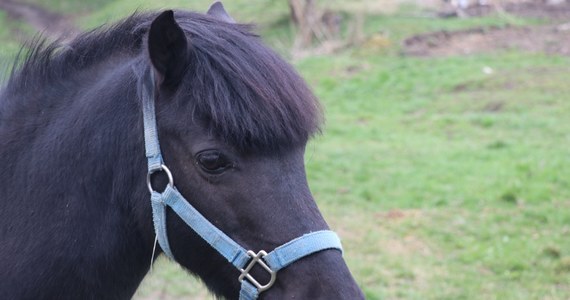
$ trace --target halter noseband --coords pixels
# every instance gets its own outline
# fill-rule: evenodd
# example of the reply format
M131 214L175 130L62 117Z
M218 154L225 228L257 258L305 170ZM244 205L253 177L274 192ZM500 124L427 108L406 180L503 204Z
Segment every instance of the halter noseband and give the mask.
M157 239L164 253L175 261L168 241L166 223L166 207L168 206L191 228L212 247L216 250L242 273L238 278L241 283L240 300L256 300L260 293L270 288L274 283L279 270L304 257L326 249L336 249L342 251L340 240L334 232L327 230L318 231L305 234L278 247L268 253L262 250L258 252L246 250L211 223L190 204L178 191L174 185L173 177L170 171L163 161L159 145L154 104L154 85L153 72L148 68L140 80L144 126L144 135L146 155L148 162L147 184L150 192L154 226ZM163 192L158 192L153 189L150 180L151 175L156 172L165 172L169 179L169 183ZM259 283L249 272L258 263L270 276L270 280L265 284Z

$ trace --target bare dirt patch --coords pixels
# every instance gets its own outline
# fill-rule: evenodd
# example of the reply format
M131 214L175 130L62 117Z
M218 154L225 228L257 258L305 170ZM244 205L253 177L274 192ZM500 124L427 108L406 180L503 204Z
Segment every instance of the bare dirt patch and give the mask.
M529 2L516 2L504 4L500 6L474 6L465 10L466 16L477 17L493 13L504 14L527 18L536 18L546 20L548 25L535 26L531 27L510 26L498 27L479 27L455 31L439 31L413 36L403 41L403 52L408 55L419 56L438 56L467 55L479 53L486 53L499 50L514 50L570 56L570 2L565 2L555 5L549 5L542 1L533 1Z
M570 3L568 1L556 4L546 4L545 1L531 1L533 2L511 3L504 6L504 11L510 14L521 17L535 18L556 21L563 21L570 22Z
M404 210L395 209L384 212L379 212L375 214L376 219L381 219L387 221L399 221L412 218L418 218L422 216L423 212L420 210L415 210L411 209L405 210Z
M454 31L441 31L414 36L407 39L403 42L404 53L408 55L419 56L438 56L467 55L479 53L486 53L498 50L518 50L539 53L557 54L559 55L570 56L570 30L566 30L557 26L523 27L505 26L507 27L481 27L464 30Z
M79 32L70 19L66 16L49 11L40 6L13 0L0 0L0 10L4 10L10 18L23 21L27 23L37 31L53 39L69 40L76 36Z
M488 5L472 5L466 8L460 10L447 5L437 11L437 15L444 18L457 17L480 17L494 13L505 14L519 17L532 18L555 21L570 21L570 1L566 0L523 0L495 1L490 0Z

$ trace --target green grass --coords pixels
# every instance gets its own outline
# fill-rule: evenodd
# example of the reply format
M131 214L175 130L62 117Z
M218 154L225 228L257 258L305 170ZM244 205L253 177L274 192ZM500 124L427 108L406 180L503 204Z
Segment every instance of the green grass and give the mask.
M337 55L313 57L294 63L325 105L327 122L324 133L309 144L306 157L308 177L314 195L331 226L342 236L346 250L345 258L368 299L570 299L570 145L569 58L512 52L445 58L412 58L399 56L401 40L409 35L436 30L453 30L477 26L532 25L537 21L501 16L472 19L440 20L414 17L402 11L395 15L370 16L365 23L365 33L384 32L392 42L386 52L356 48ZM201 299L210 297L200 283L172 263L161 259L139 289L136 299ZM286 21L287 12L282 1L241 1L227 1L226 7L237 20L261 22L260 31L272 46L285 50L291 42L291 28ZM138 8L183 7L205 11L210 1L171 1L140 7L137 0L112 1L101 0L97 6L69 10L83 14L81 26L88 28L126 15ZM0 28L0 40L9 39L9 32ZM493 70L492 74L484 73L485 67ZM12 53L9 46L0 49Z
M182 0L173 0L153 1L144 3L140 1L132 0L113 1L105 0L98 0L87 6L70 1L54 1L60 4L56 6L57 11L64 13L72 13L78 10L73 8L65 8L68 6L79 6L84 13L77 15L81 20L77 24L82 28L87 29L114 22L136 11L156 10L165 9L174 9L179 8L201 12L205 12L213 1L205 0L186 1ZM234 1L227 1L224 5L234 18L246 23L253 22L261 24L269 24L284 19L288 16L286 1L244 0L236 0ZM52 10L54 8L48 5L44 5L42 1L34 0Z
M568 270L570 222L570 158L567 151L570 141L569 102L570 88L565 79L570 73L570 60L566 58L511 53L484 56L425 59L388 56L365 57L352 55L308 59L298 65L327 107L327 128L325 134L309 146L307 165L311 187L322 208L340 231L349 247L347 258L369 299L567 299L570 295L570 274ZM487 65L495 72L488 76L482 71ZM350 70L363 70L355 75Z
M0 84L3 80L5 75L10 69L15 56L21 47L19 43L13 39L13 34L10 27L7 18L6 14L2 11L0 11L0 71Z
M29 3L42 6L54 12L62 13L67 14L83 14L91 12L98 9L103 6L113 2L112 0L101 0L79 1L72 1L50 0L26 0L27 3Z

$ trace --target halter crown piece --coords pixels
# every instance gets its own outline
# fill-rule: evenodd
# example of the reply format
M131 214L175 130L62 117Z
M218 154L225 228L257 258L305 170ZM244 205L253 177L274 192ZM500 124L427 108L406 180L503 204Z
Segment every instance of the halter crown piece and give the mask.
M268 289L274 284L279 270L304 257L323 250L332 249L342 250L340 240L334 232L326 230L307 233L280 246L268 253L262 250L257 252L246 250L212 224L190 204L178 191L174 185L173 177L170 171L164 164L159 145L154 104L154 80L152 71L148 68L140 80L143 114L145 147L148 166L147 184L150 192L154 226L157 239L164 253L175 261L168 241L166 223L166 209L168 205L183 221L241 272L238 279L241 283L239 300L256 300L260 293ZM163 192L158 192L153 189L150 179L154 172L165 172L169 179L169 183ZM258 263L270 276L270 281L264 284L258 282L249 272Z

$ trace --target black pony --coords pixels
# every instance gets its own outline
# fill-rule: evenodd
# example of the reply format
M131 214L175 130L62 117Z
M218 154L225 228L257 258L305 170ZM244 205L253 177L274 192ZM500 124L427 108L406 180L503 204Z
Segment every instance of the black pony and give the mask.
M164 159L174 175L178 190L211 222L245 248L270 250L298 236L328 228L313 200L306 181L303 158L306 141L318 131L321 120L319 104L304 82L290 66L269 49L244 25L235 24L218 3L206 15L182 11L134 15L110 28L85 34L66 45L39 43L13 72L0 95L0 299L130 299L149 268L155 240L149 196L145 181L147 170L144 147L139 80L148 69L155 73L157 123ZM266 299L363 299L339 251L323 251L304 258L279 272L275 286L260 296ZM238 298L239 272L169 210L167 223L170 246L177 262L202 279L213 293L223 298ZM165 185L163 177L152 179L155 186Z

